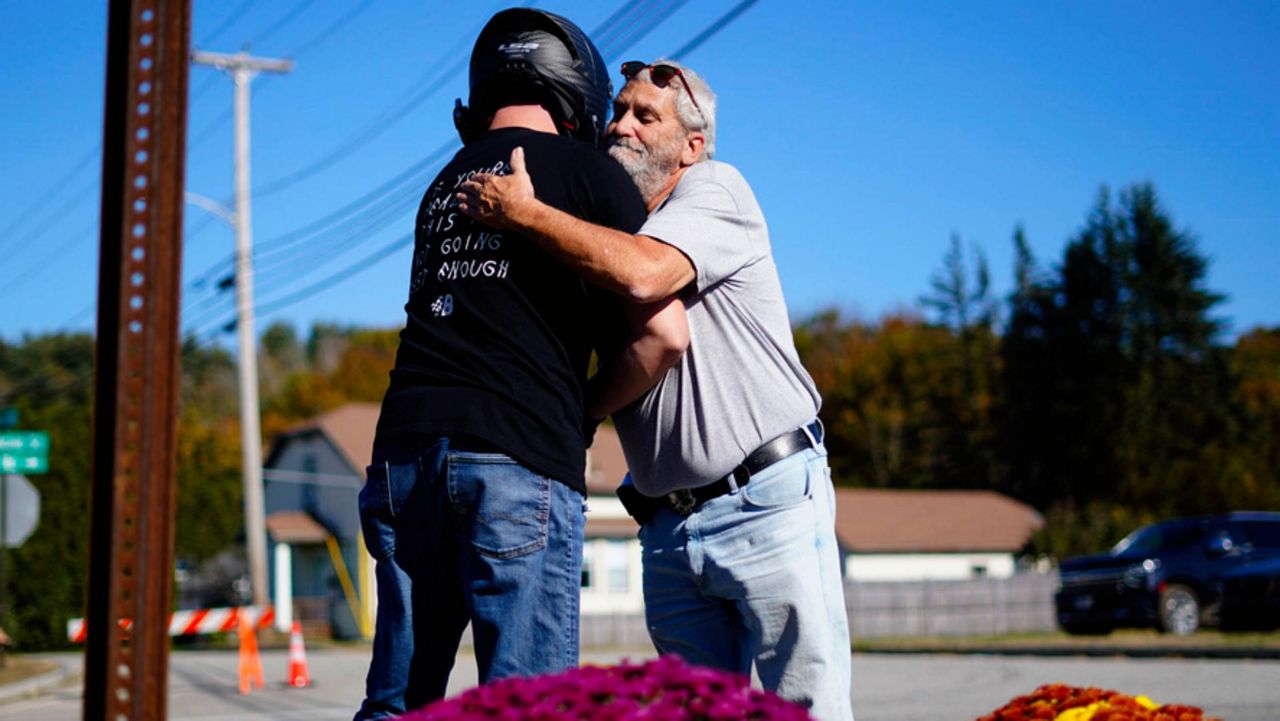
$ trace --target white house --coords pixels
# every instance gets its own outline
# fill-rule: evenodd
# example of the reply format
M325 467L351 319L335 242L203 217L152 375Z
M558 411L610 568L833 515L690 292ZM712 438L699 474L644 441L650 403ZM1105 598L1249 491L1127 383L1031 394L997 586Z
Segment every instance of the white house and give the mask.
M358 496L370 458L380 406L369 403L349 403L288 429L273 440L264 466L265 506L271 550L272 579L279 607L297 611L300 620L344 637L370 634L376 597L373 565L364 546L358 517ZM616 434L610 427L601 427L588 458L588 510L584 544L582 607L584 614L630 614L642 611L638 528L612 493L627 469Z
M845 579L856 581L959 580L985 577L1004 578L1015 574L1015 557L1044 522L1033 508L996 492L975 490L903 490L842 488L836 490L838 539L844 553Z
M358 512L358 496L371 455L379 405L368 403L350 403L290 428L273 440L264 465L264 506L271 549L272 582L278 617L285 628L289 612L296 610L300 620L340 637L371 636L374 594L374 567L363 543Z
M614 492L625 476L627 467L616 432L611 426L601 426L588 453L587 487L588 491L588 509L584 540L581 608L583 615L638 614L643 611L640 544L637 537L639 527L627 513Z
M324 624L341 637L371 634L375 598L373 568L360 533L357 498L370 457L379 409L376 404L350 403L287 430L273 441L264 471L267 523L272 545L273 588L287 590L302 620ZM990 491L918 491L839 488L836 492L837 529L846 579L853 581L942 580L1011 576L1015 568L1015 556L1044 521L1031 507ZM643 612L641 555L636 526L613 493L627 469L615 430L602 426L587 457L588 508L584 542L581 606L583 615L631 615Z

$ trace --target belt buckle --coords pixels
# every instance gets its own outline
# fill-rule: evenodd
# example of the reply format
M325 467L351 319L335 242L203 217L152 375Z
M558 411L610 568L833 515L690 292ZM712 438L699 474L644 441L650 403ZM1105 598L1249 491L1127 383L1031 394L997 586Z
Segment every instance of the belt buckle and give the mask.
M694 511L697 504L697 501L690 489L681 489L667 494L667 499L675 511L683 516L688 516Z

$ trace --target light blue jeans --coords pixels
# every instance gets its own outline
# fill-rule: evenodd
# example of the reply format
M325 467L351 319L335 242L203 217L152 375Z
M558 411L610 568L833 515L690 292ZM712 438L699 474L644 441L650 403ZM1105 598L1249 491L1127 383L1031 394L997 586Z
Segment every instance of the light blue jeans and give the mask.
M438 438L418 444L378 444L359 500L363 535L376 564L378 604L373 654L366 682L366 696L356 720L396 716L443 697L463 630L471 622L480 683L506 677L558 672L577 665L579 642L579 603L584 517L584 498L570 487L526 468L504 454L451 449L449 438Z
M749 483L733 492L707 501L688 517L664 507L639 531L643 547L643 585L648 629L659 652L678 655L692 663L748 674L753 662L764 687L808 708L818 721L851 721L851 649L838 548L834 530L834 494L825 449L820 445L784 459L752 477Z

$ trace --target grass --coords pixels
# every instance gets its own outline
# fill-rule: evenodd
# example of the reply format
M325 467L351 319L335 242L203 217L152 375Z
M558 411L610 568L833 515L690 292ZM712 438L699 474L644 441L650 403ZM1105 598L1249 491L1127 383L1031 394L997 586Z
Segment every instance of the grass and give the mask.
M56 669L58 665L55 661L26 659L18 656L6 655L3 663L0 667L0 686L18 682Z

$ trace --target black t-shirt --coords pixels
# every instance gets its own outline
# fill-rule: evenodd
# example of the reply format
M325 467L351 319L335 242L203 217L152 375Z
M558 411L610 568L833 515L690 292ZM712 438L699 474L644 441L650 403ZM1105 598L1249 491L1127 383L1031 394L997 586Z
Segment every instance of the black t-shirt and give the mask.
M630 232L640 229L647 211L631 179L609 155L580 141L521 128L495 130L465 146L438 175L425 194L416 219L415 246L406 321L378 427L379 438L431 435L475 438L497 447L523 464L585 493L585 444L582 436L583 392L591 350L623 322L617 300L586 283L524 236L491 228L470 219L456 208L456 188L475 172L510 173L508 160L514 147L523 147L535 190L540 201L591 222Z

